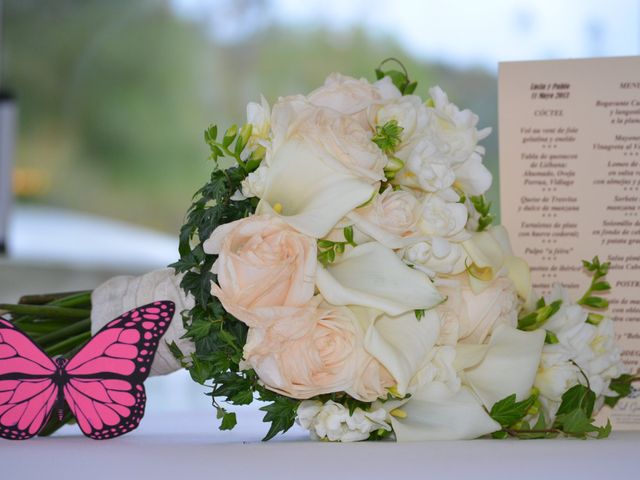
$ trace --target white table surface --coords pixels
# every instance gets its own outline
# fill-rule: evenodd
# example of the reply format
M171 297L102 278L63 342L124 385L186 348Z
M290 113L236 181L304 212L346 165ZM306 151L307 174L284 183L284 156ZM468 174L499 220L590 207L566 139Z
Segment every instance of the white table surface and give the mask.
M119 438L105 441L94 441L83 437L75 427L67 427L59 435L19 442L0 441L0 478L9 480L30 479L175 479L291 479L418 479L545 479L639 479L640 432L614 432L608 440L589 440L560 439L539 441L491 440L409 443L398 444L389 442L376 443L336 444L308 441L304 431L297 428L278 440L265 443L258 441L264 432L256 410L245 414L236 430L224 433L217 430L212 412L197 411L189 413L166 412L147 414L138 430Z

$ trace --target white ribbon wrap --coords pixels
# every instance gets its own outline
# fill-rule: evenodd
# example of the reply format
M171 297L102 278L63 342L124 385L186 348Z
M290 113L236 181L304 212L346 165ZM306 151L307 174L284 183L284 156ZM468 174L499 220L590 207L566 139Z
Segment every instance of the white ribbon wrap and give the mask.
M112 278L95 289L92 294L91 329L93 336L105 325L122 314L132 309L155 301L168 300L175 303L176 310L172 321L167 331L160 342L150 371L150 375L162 375L171 373L182 368L180 363L171 353L167 344L175 342L186 356L195 351L195 345L191 340L181 338L185 333L180 312L193 308L195 302L193 296L186 296L183 290L179 287L183 275L176 275L173 269L168 268L151 272L138 277L128 276L119 276Z

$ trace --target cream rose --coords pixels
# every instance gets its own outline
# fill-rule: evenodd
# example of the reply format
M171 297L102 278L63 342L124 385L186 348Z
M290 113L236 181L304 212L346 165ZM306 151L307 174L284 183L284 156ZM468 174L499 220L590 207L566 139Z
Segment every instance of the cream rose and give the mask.
M331 109L346 115L352 115L364 111L373 105L394 98L402 97L400 93L391 82L388 77L371 85L366 79L357 79L337 73L332 73L327 78L323 86L310 93L308 98L311 103L317 106Z
M395 190L390 187L381 194L376 196L371 203L350 213L347 218L353 221L356 228L365 234L389 248L400 248L408 244L414 243L420 239L415 237L417 230L417 224L420 213L418 200L412 192L404 190Z
M372 142L373 130L367 126L363 126L355 117L343 114L333 109L316 107L310 103L301 107L298 100L295 100L297 108L303 110L291 117L296 119L290 123L287 133L287 138L302 140L314 147L317 153L327 165L337 170L356 175L374 182L384 179L384 168L388 160L379 147ZM287 105L279 104L273 114L279 116L287 111Z
M292 306L303 306L313 297L317 261L316 256L316 241L294 230L281 220L265 216L253 216L218 227L204 243L205 252L218 255L213 270L217 275L218 284L212 284L212 294L219 298L226 310L240 320L251 326L255 320L251 314L252 309L267 307Z
M393 380L380 364L364 350L364 332L352 311L346 307L337 307L324 303L314 310L312 322L303 321L304 328L295 328L296 334L288 338L272 333L279 328L281 333L287 332L278 325L300 325L297 311L293 309L276 320L268 323L272 326L266 329L251 328L244 351L245 363L255 370L261 380L268 389L298 399L306 399L321 394L345 391L354 398L364 401L372 401L386 394L386 388L393 386Z
M512 281L505 277L498 277L484 290L479 294L474 293L469 283L468 275L462 274L455 277L453 281L447 286L440 286L440 291L449 298L436 309L441 315L443 323L442 331L446 334L440 338L438 343L455 346L456 343L479 344L485 343L487 339L497 326L504 324L515 327L520 306L515 288Z

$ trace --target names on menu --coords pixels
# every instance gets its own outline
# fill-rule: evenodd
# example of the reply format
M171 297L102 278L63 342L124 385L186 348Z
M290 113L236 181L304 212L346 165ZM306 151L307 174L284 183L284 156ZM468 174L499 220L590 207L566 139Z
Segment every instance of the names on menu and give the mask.
M501 63L499 75L499 129L501 202L502 222L510 232L516 253L526 259L531 266L534 288L541 294L548 294L555 282L567 287L576 300L584 293L590 281L583 271L581 261L598 255L602 261L612 262L608 278L611 284L609 315L615 320L618 340L623 349L623 359L633 373L640 368L640 57ZM640 429L640 394L636 390L631 398L621 401L613 412L606 412L617 429Z

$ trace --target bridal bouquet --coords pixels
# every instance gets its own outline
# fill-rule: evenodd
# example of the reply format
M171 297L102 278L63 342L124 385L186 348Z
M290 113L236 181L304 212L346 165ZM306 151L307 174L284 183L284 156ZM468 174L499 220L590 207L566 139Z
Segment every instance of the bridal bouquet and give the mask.
M91 327L94 332L123 311L151 301L172 300L178 313L158 351L151 373L164 373L187 367L194 381L207 386L223 430L233 428L237 418L224 405L244 405L259 400L270 428L266 440L298 423L315 438L329 441L467 439L483 436L533 438L558 436L606 437L612 427L593 423L596 411L629 394L634 377L625 371L614 338L613 322L597 311L607 308L607 268L597 258L583 264L593 283L583 297L573 303L561 287L543 299L532 290L528 265L513 254L505 228L494 226L489 204L483 196L493 179L483 164L484 149L478 144L491 130L477 128L478 117L469 110L460 110L439 87L432 87L426 100L414 94L417 85L403 69L386 69L383 61L374 83L333 73L311 94L283 97L270 107L266 100L247 105L247 124L221 132L214 125L204 132L212 164L211 179L196 193L180 235L180 259L169 268L136 278L116 277L92 293ZM56 353L67 353L86 340L78 330L64 338L56 329ZM47 308L74 308L58 297Z

